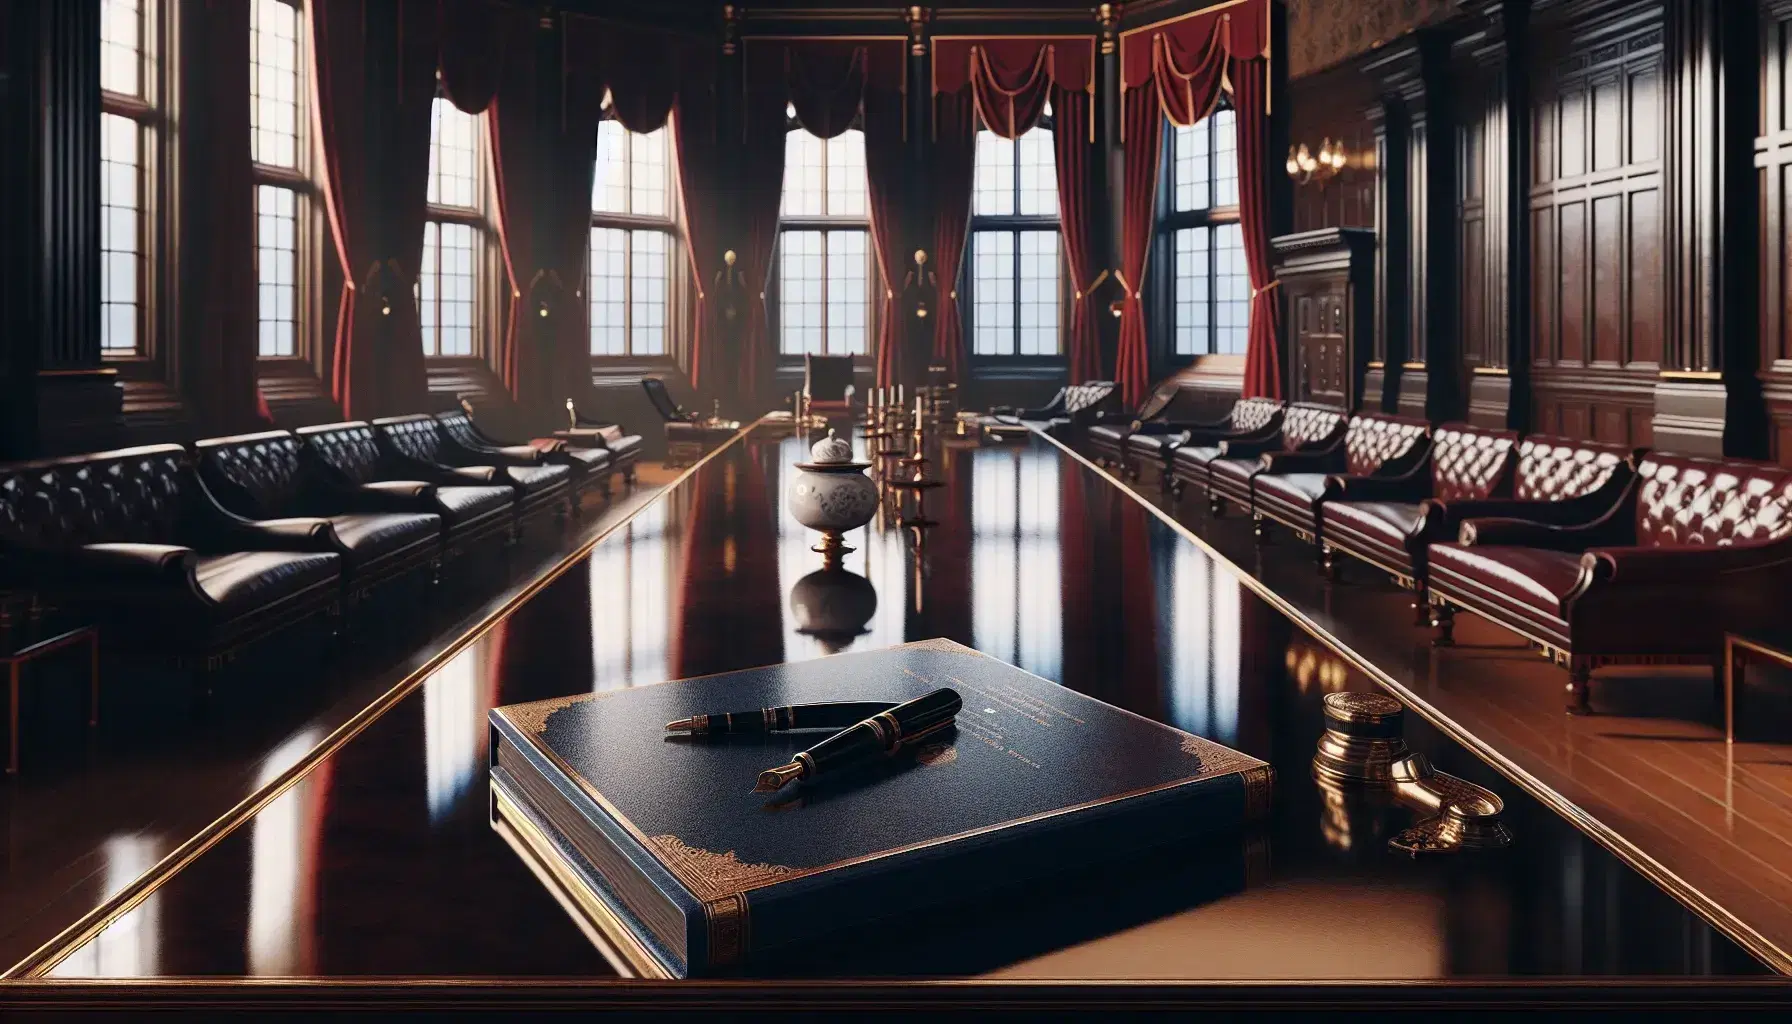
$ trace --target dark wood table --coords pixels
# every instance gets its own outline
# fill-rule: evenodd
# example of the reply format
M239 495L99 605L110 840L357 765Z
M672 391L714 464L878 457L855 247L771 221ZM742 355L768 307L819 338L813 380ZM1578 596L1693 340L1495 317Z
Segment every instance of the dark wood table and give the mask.
M867 620L802 632L792 594L819 563L811 536L784 513L779 495L812 438L758 427L711 456L368 727L157 888L36 968L58 978L138 976L497 979L578 979L580 998L629 1001L648 993L724 993L694 1008L722 1009L746 990L789 999L860 999L915 978L1111 986L1072 992L1234 999L1212 985L1303 983L1301 999L1399 998L1416 983L1487 1001L1482 982L1761 977L1762 963L1461 744L1410 714L1405 738L1440 768L1498 793L1516 843L1506 852L1412 858L1388 847L1413 814L1381 798L1317 782L1310 772L1325 694L1377 686L1299 628L1216 558L1087 465L1041 438L998 447L935 447L927 471L947 484L926 499L931 530L900 529L894 510L846 540L858 549L845 562L877 595ZM489 824L486 713L491 706L662 681L944 635L1083 692L1269 760L1278 771L1274 811L1265 827L1232 843L1091 873L1069 864L1062 878L1027 893L969 894L966 911L898 929L852 929L807 960L758 967L751 990L613 981L617 973ZM970 987L912 997L975 1002L1020 989Z

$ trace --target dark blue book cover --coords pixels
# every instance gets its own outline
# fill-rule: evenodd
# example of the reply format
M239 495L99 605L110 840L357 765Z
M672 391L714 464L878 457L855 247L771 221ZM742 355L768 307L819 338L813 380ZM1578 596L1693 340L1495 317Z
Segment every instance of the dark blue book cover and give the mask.
M1272 770L1260 760L1077 693L951 641L936 639L875 651L493 709L493 819L572 909L638 972L676 976L711 973L781 958L828 935L956 901L957 894L1114 862L1151 848L1230 830L1268 810ZM953 687L964 699L956 727L917 750L840 780L752 793L758 774L819 741L815 732L694 739L666 733L664 723L694 714L843 700L910 700L937 687Z

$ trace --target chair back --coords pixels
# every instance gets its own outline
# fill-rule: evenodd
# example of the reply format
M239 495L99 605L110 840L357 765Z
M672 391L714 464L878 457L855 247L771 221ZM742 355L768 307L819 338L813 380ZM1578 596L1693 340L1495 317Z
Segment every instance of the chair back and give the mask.
M1237 400L1232 410L1229 422L1231 431L1239 433L1261 431L1271 426L1282 413L1285 407L1284 403L1278 400L1257 397Z
M1305 403L1296 403L1288 406L1284 415L1282 433L1285 450L1294 450L1319 445L1332 439L1343 427L1346 418L1342 412L1334 408Z
M1755 543L1781 538L1792 532L1792 471L1770 463L1653 453L1644 458L1637 472L1640 481L1636 506L1636 544L1653 547Z
M854 386L854 357L809 354L804 356L805 366L804 392L814 402L844 402L849 400L849 390Z
M435 417L442 431L457 444L464 448L476 451L487 447L487 443L476 430L469 414L464 411L438 413Z
M1159 384L1140 404L1133 418L1141 422L1155 419L1164 414L1180 391L1180 383L1176 377Z
M1405 456L1425 440L1429 432L1429 426L1425 421L1412 418L1377 414L1359 414L1351 417L1346 432L1347 473L1360 476L1373 474L1388 462Z
M179 445L162 444L0 466L0 550L47 551L95 543L176 543L192 486L186 453Z
M1514 497L1520 500L1535 501L1557 501L1575 498L1597 491L1617 472L1629 472L1627 465L1635 450L1624 446L1599 444L1554 435L1532 434L1518 443L1518 461L1515 474Z
M222 506L233 513L252 519L271 519L303 514L299 511L302 491L301 456L303 445L290 431L278 430L200 440L195 446L199 475Z
M663 380L656 377L643 377L641 384L651 404L666 422L673 422L689 419L687 415L672 397Z
M294 434L305 444L303 455L323 471L337 475L356 486L379 480L380 451L372 427L361 420L299 428Z
M1443 500L1476 500L1505 496L1511 492L1515 458L1516 432L1487 430L1462 423L1451 423L1438 428L1432 435L1432 495Z
M1068 414L1075 414L1088 411L1095 411L1101 404L1110 400L1117 394L1116 385L1111 381L1088 381L1081 384L1073 385L1065 390L1063 411Z
M426 413L372 420L377 439L399 454L423 462L444 462L442 450L443 440L435 419Z

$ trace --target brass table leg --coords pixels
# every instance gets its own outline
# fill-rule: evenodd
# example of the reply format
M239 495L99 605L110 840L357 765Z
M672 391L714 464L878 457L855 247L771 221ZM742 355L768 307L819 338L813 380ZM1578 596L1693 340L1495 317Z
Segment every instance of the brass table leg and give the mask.
M1742 682L1743 660L1732 637L1726 636L1724 647L1723 678L1726 744L1733 745L1735 741L1735 705L1738 688Z

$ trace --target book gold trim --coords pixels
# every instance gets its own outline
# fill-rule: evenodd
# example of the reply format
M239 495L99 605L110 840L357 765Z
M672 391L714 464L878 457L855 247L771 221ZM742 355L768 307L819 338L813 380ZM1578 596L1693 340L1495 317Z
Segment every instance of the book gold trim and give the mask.
M755 889L945 844L1237 773L1244 787L1246 817L1261 817L1269 808L1273 792L1273 768L1258 760L1202 738L1184 734L1180 749L1201 763L1197 774L1146 787L812 867L741 863L732 851L717 853L693 847L674 835L649 836L552 749L538 742L533 746L644 849L657 853L666 868L703 906L710 937L711 963L720 966L744 960L751 948L748 894ZM532 738L541 736L552 713L584 702L609 696L611 692L594 692L500 708L497 712ZM944 638L900 645L891 650L916 649L979 657L987 655ZM1179 731L1121 708L1114 709L1174 733ZM668 680L654 685L691 680Z

